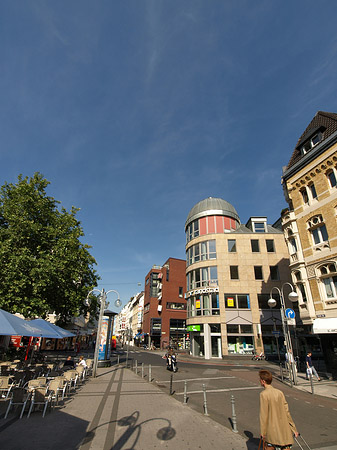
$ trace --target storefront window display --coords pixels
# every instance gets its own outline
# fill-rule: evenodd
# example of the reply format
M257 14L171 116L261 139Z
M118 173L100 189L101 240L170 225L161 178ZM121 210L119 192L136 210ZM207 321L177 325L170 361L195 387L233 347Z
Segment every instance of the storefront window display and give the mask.
M238 336L228 336L228 350L229 354L253 354L254 352L253 336L244 336L246 337Z

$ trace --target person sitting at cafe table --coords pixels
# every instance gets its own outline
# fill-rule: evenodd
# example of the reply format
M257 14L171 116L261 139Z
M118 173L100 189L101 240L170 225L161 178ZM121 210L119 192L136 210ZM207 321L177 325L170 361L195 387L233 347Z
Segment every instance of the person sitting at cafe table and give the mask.
M64 367L70 368L74 368L75 366L75 364L72 358L70 357L72 356L68 356L66 361L64 363Z
M87 368L87 366L86 361L85 361L83 356L81 355L79 359L79 361L77 365L78 366L84 366L82 367Z

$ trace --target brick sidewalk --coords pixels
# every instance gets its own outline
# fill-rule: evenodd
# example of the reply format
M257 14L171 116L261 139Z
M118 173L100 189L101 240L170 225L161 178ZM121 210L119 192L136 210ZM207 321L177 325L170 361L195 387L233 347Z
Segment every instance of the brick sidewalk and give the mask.
M99 370L97 378L91 379L72 397L62 407L57 407L43 418L41 412L34 412L28 420L26 413L20 421L17 414L11 413L6 420L2 419L6 403L1 401L0 437L2 450L33 450L58 449L71 450L75 449L86 450L145 450L162 448L176 450L204 449L247 450L247 440L204 416L183 405L163 392L154 385L143 380L128 369L113 367Z

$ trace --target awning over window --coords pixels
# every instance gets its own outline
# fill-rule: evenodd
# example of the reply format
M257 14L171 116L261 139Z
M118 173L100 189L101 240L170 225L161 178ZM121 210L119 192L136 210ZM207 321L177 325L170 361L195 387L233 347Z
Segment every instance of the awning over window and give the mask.
M315 319L313 325L313 333L316 334L323 334L336 333L337 335L337 318L318 318L320 319Z

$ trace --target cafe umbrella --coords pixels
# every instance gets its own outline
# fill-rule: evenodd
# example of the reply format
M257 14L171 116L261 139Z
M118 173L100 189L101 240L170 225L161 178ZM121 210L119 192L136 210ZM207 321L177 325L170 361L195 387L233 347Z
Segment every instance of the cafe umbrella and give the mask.
M58 336L53 337L61 339L69 337L75 337L75 334L74 334L69 331L62 328L43 319L35 319L29 322L32 324L35 328L35 326L41 328L46 333L54 333ZM47 337L51 337L49 336L44 336Z
M14 335L19 336L46 337L50 336L43 336L43 329L36 327L29 322L19 317L1 309L0 310L0 335L8 335L6 336Z

